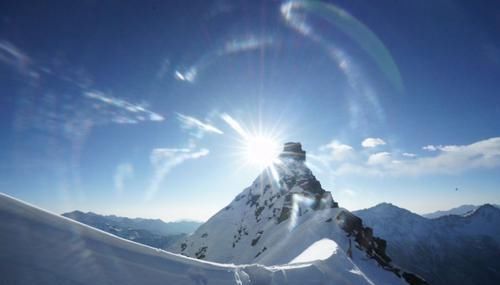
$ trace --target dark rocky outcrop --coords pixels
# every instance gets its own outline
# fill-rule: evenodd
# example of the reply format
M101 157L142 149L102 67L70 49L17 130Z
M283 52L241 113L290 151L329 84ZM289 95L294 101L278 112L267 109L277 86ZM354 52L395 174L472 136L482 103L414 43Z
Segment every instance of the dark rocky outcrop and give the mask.
M356 246L366 252L367 256L375 260L384 269L392 272L401 278L401 277L407 282L412 285L421 285L428 284L424 279L412 273L403 271L403 270L395 266L391 262L391 258L386 254L387 242L384 240L373 235L373 230L369 227L364 227L363 224L362 219L347 211L343 210L337 215L336 219L340 227L347 233L349 237L353 238L356 243Z
M288 142L284 144L284 148L282 152L279 157L282 158L291 158L300 161L305 161L306 159L306 153L302 148L301 144L298 142Z

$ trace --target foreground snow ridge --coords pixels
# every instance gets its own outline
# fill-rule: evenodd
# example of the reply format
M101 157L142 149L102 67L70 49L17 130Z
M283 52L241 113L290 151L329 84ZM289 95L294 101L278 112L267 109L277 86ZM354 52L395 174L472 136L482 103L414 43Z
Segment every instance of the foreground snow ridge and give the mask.
M182 284L210 285L239 284L243 285L256 284L374 284L369 279L358 273L362 271L347 258L335 259L335 268L326 268L323 263L314 262L291 265L274 266L221 264L197 260L153 248L128 241L69 219L40 209L0 193L0 274L3 284L90 284L94 285L107 284Z

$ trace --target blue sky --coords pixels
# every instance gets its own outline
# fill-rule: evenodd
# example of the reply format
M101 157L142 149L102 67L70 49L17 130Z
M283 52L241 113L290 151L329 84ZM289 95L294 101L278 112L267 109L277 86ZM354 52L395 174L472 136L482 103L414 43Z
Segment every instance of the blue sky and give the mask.
M260 173L261 166L250 163L244 153L245 139L235 122L247 133L271 137L278 142L300 141L308 153L308 163L324 188L331 191L340 205L352 210L371 206L386 201L422 213L464 204L500 203L500 43L497 1L482 1L481 5L468 1L379 1L375 4L364 1L191 1L189 5L162 1L83 1L76 3L61 1L38 1L27 5L5 0L0 7L0 191L59 213L76 209L130 216L157 217L167 220L186 219L205 220L228 203Z

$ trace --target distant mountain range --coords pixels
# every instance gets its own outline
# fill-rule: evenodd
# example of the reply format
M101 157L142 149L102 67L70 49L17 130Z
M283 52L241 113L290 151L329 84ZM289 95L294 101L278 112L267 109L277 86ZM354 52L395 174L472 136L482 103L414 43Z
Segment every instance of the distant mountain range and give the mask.
M130 240L157 248L165 249L180 239L193 232L199 227L200 223L188 221L172 222L164 222L158 219L129 218L112 215L105 216L90 212L85 213L80 211L73 211L73 212L61 214L66 217L118 236Z
M472 211L466 206L442 212L444 216L431 219L427 218L387 203L383 203L371 208L353 212L361 218L366 225L374 229L373 234L387 241L387 253L395 263L423 277L431 284L437 285L456 284L500 284L500 209L491 205L473 206ZM462 214L465 209L466 214Z
M475 210L481 206L479 205L463 205L456 207L449 210L432 212L433 213L423 214L422 216L427 218L431 218L431 219L440 217L448 215L463 215ZM494 206L500 209L500 205L491 204Z

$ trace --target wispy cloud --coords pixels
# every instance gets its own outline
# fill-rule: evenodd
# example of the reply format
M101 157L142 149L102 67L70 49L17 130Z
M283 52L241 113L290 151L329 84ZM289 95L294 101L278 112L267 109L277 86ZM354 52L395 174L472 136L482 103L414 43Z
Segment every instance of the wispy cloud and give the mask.
M84 92L84 95L89 98L99 101L113 107L116 107L127 114L115 114L113 121L116 123L136 123L139 121L163 121L164 117L161 115L147 109L140 105L133 104L122 99L117 98L107 95L102 92L94 90L95 91L88 91Z
M123 124L134 124L143 121L153 121L157 122L165 120L163 116L150 110L146 109L144 105L135 104L109 95L104 92L90 88L92 80L83 68L64 67L70 64L63 63L44 65L39 63L25 52L7 40L0 40L0 63L9 66L18 74L29 79L24 81L29 85L36 88L30 89L25 88L23 92L21 109L16 112L16 127L20 129L27 127L39 129L46 132L53 132L57 135L66 137L72 140L81 142L83 138L89 131L94 126L112 123ZM52 84L48 90L44 88L47 82L57 82L57 84Z
M195 136L199 137L203 136L203 134L207 133L224 134L221 130L214 126L208 123L203 122L198 119L194 117L185 115L180 113L177 113L177 118L180 122L182 127L185 129L191 130L195 130L196 131Z
M118 165L115 171L114 178L114 183L115 189L118 194L122 193L124 189L125 180L132 178L134 174L134 169L132 164L128 163L123 163Z
M382 145L386 145L386 143L383 139L379 138L367 138L363 140L361 144L364 148L373 148Z
M167 174L175 167L183 163L188 160L194 160L208 155L210 150L203 148L198 150L194 150L189 148L157 148L152 151L150 157L150 161L154 168L154 173L153 178L147 191L146 192L146 200L150 200L158 191L161 184Z
M31 58L18 48L8 41L0 40L0 61L10 66L20 73L35 78L39 76L38 72L32 68L31 63L32 62Z
M403 156L412 158L417 156L417 155L413 153L403 152L402 154Z

